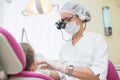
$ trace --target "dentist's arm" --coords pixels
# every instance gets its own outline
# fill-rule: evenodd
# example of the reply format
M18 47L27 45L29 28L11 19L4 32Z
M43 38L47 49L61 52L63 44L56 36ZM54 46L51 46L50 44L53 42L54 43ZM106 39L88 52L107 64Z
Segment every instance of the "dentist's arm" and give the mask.
M51 71L49 75L49 76L55 80L60 80L60 78L58 74L59 73L55 71Z
M73 74L71 76L84 80L99 80L99 75L94 75L94 74L90 68L76 67L74 67L71 74ZM68 75L69 75L69 67L68 66L64 66L61 64L54 62L53 61L43 60L44 61L40 61L39 64L48 64L45 66L41 67L41 69L47 69L59 71ZM59 77L57 72L53 71L51 71L50 76L51 77L55 79L55 80L59 80Z
M90 68L76 67L74 67L72 71L71 76L84 80L99 80L99 75L94 75L94 74ZM69 70L69 67L66 67L65 72L68 76L69 75L69 71L68 73Z

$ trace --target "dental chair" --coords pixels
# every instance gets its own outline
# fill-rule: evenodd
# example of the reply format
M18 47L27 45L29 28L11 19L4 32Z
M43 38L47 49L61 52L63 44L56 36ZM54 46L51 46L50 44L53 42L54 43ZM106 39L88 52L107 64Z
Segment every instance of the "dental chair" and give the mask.
M36 72L24 71L24 69L26 65L26 59L23 51L20 45L10 33L6 30L1 27L0 28L0 80L54 80L46 75Z
M114 66L110 60L108 62L108 69L107 80L120 80L119 76Z

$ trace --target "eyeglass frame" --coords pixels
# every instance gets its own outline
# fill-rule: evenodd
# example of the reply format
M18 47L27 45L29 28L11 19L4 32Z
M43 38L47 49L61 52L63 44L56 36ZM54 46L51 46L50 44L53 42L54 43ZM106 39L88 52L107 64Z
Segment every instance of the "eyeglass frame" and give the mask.
M78 15L74 15L70 17L66 17L63 19L60 20L66 22L67 22L71 21L74 17L78 17Z

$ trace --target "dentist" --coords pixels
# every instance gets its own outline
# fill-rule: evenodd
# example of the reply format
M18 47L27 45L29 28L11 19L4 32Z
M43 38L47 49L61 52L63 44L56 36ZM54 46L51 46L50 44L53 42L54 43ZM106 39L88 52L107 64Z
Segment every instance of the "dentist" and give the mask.
M72 2L68 2L61 8L60 12L61 20L64 21L65 25L65 26L64 30L68 33L72 35L72 37L62 48L60 52L59 58L59 62L55 62L46 60L41 61L40 60L38 64L47 64L47 66L43 66L42 69L47 69L51 70L50 75L52 77L56 80L106 80L107 70L108 64L107 47L105 40L102 35L94 32L90 32L85 29L86 28L86 24L84 28L83 23L89 22L91 19L89 11L83 6L77 3Z

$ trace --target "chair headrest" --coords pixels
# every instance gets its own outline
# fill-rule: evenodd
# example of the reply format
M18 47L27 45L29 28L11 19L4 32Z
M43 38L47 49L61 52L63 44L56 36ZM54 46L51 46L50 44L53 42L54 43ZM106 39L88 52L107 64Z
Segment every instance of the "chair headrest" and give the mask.
M6 30L1 27L0 28L0 65L1 65L3 70L4 70L6 74L16 74L20 72L25 68L26 64L26 59L23 51L20 45L10 33Z

